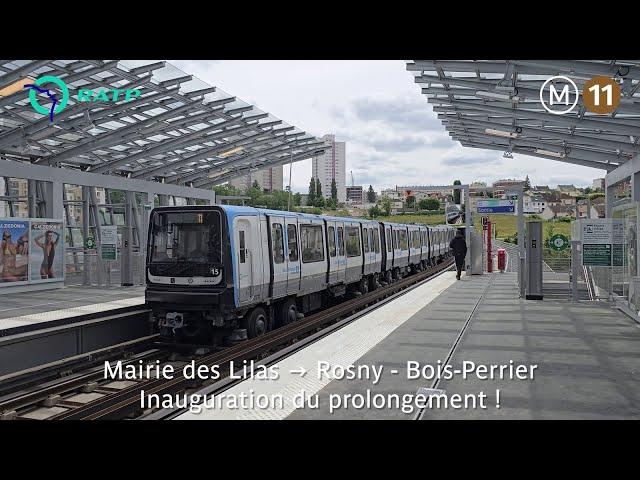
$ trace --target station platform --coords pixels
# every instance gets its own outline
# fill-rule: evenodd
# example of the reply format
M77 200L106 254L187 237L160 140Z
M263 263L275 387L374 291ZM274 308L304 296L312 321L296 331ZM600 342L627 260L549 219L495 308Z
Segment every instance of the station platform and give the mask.
M67 322L72 322L77 318L86 318L92 315L99 315L105 312L144 305L144 286L122 287L68 286L53 290L45 290L1 295L0 300L0 336Z
M435 279L410 291L396 300L359 318L352 323L278 363L280 377L276 380L248 379L223 392L226 396L246 393L271 395L280 394L284 399L282 407L267 409L204 408L201 412L184 413L178 419L556 419L623 419L640 418L640 329L637 323L606 302L570 302L568 298L554 297L540 301L519 299L516 273L498 273L464 277L456 282L453 272L447 272ZM414 396L422 388L434 388L451 400L456 393L470 402L459 408L452 403L405 411L391 404L375 408L344 404L332 408L332 398ZM448 360L454 371L462 371L465 362L472 362L477 366L523 366L530 375L525 378L484 378L455 374L436 383L433 378L408 379L408 361L418 362L420 366L444 364ZM337 365L362 367L362 373L383 366L378 383L369 378L349 379L328 378L318 379L318 361ZM308 397L317 395L317 408L295 408L294 401L302 389ZM478 400L481 393L485 395L485 409ZM301 368L308 372L303 376L295 372ZM468 327L460 338L459 333L466 323Z

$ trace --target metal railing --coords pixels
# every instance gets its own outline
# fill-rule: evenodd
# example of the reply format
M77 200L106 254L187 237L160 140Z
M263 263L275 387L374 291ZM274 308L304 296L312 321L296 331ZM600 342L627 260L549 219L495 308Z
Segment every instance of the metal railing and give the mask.
M100 262L97 253L86 253L82 251L66 251L66 266L65 285L84 285L107 286L116 286L121 284L121 267L122 257L118 257L116 261L104 261ZM143 285L145 281L145 261L144 254L135 251L131 257L133 280L134 285Z

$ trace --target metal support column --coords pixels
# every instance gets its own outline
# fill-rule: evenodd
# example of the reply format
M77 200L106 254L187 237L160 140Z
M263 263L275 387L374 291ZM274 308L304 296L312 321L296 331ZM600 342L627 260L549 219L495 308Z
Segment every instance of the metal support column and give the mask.
M82 193L83 202L82 207L82 221L83 253L83 285L90 285L91 283L89 268L89 261L88 250L86 247L86 240L89 236L90 232L90 211L89 207L90 199L89 187L82 186Z
M133 192L129 191L125 191L125 230L123 236L123 243L121 251L121 286L133 286L133 273L132 269L133 255L133 217L134 213L133 208Z
M101 223L99 215L99 212L95 187L89 187L90 206L90 210L94 223L96 250L96 266L98 282L99 286L104 284L104 263L101 257Z
M471 209L469 195L469 185L462 185L462 197L465 203L465 240L467 245L470 246L471 244L471 226L472 228ZM474 249L468 248L469 253L466 258L465 275L471 275L472 255L471 253Z
M580 257L580 253L578 248L580 244L580 240L571 240L571 276L572 274L571 283L571 297L572 301L576 302L579 300L578 293L578 281L581 261Z
M517 217L518 237L518 247L520 258L520 265L519 274L521 289L520 287L521 297L525 297L527 276L526 272L527 264L525 243L526 241L525 226L523 208L523 198L524 190L522 186L518 186L517 189L518 198L517 203Z
M37 184L36 180L28 179L28 199L27 203L28 207L28 217L33 218L37 218L37 194L36 190L37 188Z
M64 184L59 181L55 181L51 182L45 182L44 195L44 199L46 215L47 218L60 219L64 218L64 207L63 196Z

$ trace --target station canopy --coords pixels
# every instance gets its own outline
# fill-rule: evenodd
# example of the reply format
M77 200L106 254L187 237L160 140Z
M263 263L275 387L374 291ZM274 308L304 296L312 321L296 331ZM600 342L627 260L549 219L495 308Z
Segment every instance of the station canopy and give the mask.
M324 142L164 61L67 60L0 60L0 158L152 181L202 187L218 184L253 170L306 159L323 152ZM67 105L50 120L49 116L37 113L30 104L29 89L24 87L43 75L54 75L65 82L70 93ZM112 92L138 89L141 96L129 101L78 101L78 89ZM52 103L45 93L40 93L40 105L49 107Z
M474 60L451 61L441 60L416 60L407 62L407 70L411 72L453 140L459 141L462 146L503 151L505 157L510 158L514 152L579 165L599 168L610 171L634 157L640 150L640 61L632 60L590 61L534 60L508 60L496 61ZM549 77L559 75L571 78L581 92L586 81L598 75L616 78L620 82L622 97L619 107L612 114L599 115L586 111L580 96L574 111L561 115L549 113L540 102L540 88Z

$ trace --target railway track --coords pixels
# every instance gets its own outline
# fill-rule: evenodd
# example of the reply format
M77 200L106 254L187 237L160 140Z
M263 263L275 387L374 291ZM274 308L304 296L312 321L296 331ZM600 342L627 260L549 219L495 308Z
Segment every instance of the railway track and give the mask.
M75 379L75 383L65 386L51 387L56 391L48 391L46 397L42 389L28 393L42 405L59 408L46 419L59 420L87 420L135 418L142 414L154 418L168 418L177 412L142 412L141 394L173 395L190 390L206 388L209 394L228 388L234 382L228 376L230 362L239 362L264 358L276 352L281 358L353 320L358 316L380 306L384 301L401 294L405 290L450 268L454 262L450 259L438 265L355 298L330 307L291 324L236 345L193 359L196 368L203 365L209 367L218 365L222 377L214 382L198 382L184 377L180 368L175 368L176 376L172 378L138 378L134 380L107 381L102 377L104 369L95 370L80 378ZM28 398L24 397L20 403L4 404L0 398L0 413L12 407L16 418L36 418L27 414L20 415L19 408L27 408ZM133 357L128 361L135 362L139 360L154 361L164 355L157 349L144 359ZM163 358L179 366L186 363L185 359L177 361L167 355ZM79 392L64 398L59 395L66 391ZM273 354L269 359L275 361ZM103 379L97 383L97 378Z

